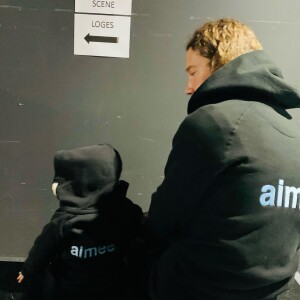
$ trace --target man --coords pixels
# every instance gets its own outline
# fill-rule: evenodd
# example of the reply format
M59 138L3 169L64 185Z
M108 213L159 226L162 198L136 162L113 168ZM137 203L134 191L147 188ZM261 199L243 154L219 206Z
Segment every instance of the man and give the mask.
M164 241L164 247L152 265L150 294L153 300L181 300L218 299L222 300L273 299L289 288L299 264L300 230L300 133L287 109L300 107L300 99L297 91L288 85L282 77L280 70L275 66L263 50L253 31L247 26L233 19L219 19L205 24L196 31L187 45L186 66L188 81L186 92L191 98L188 104L188 115L180 126L173 140L173 145L165 170L165 179L153 195L149 211L149 226Z

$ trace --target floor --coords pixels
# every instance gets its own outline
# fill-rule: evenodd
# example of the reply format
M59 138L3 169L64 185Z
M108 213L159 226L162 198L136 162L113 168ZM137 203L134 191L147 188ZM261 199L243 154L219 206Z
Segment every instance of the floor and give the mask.
M16 278L21 267L22 263L14 262L0 262L0 300L21 300L22 292L22 288L17 284ZM300 285L295 281L290 290L279 297L278 296L278 300L300 300Z
M15 262L0 262L0 300L20 300L21 298L21 288L18 284L16 280L16 278L20 269L21 265L21 263Z

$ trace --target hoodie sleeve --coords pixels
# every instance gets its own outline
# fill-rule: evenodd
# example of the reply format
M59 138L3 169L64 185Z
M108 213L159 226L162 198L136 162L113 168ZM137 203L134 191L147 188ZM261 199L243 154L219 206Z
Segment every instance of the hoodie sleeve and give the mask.
M197 115L190 115L183 121L173 139L173 146L166 165L165 172L165 177L162 183L157 190L152 196L148 217L148 222L151 230L160 237L176 235L180 227L182 221L189 218L195 209L199 209L199 207L203 201L203 195L222 167L221 161L222 153L222 135L219 129L208 114L202 112L201 116ZM215 147L211 144L219 140L219 145Z
M40 235L36 239L33 246L30 251L21 271L27 280L27 277L31 278L43 271L54 259L58 253L60 244L58 239L58 235L54 233L57 226L53 220L46 225L45 225Z
M129 185L126 181L122 180L120 180L118 185L116 189L115 190L115 194L114 198L119 199L119 204L121 204L118 218L125 221L123 221L123 229L130 228L126 230L130 233L131 232L133 233L129 235L135 235L138 228L143 215L143 214L142 210L140 206L134 203L129 199L126 196Z
M123 213L122 213L127 220L126 225L124 228L125 229L127 233L129 238L132 238L138 235L140 229L140 225L143 215L142 209L136 204L135 204L130 200L127 198L124 199L125 208Z

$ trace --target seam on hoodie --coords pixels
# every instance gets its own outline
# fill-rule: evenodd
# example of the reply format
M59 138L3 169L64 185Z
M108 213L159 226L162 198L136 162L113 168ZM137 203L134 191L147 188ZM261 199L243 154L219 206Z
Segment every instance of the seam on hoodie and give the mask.
M229 137L227 141L226 142L226 152L225 150L224 155L223 159L225 159L225 153L228 153L235 137L239 127L241 123L250 109L253 107L255 102L253 101L251 101L246 109L244 110L236 121L236 122L229 134Z
M257 108L257 107L254 106L254 110L256 111L258 115L260 115L265 122L266 122L271 126L277 131L283 135L290 138L297 138L294 136L290 135L276 127L275 125L266 118L265 117Z

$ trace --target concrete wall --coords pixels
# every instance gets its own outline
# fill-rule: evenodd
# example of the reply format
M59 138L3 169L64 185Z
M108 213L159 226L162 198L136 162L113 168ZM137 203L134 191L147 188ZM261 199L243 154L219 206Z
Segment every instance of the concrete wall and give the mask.
M110 143L119 150L124 162L123 179L130 182L129 197L146 211L149 206L151 195L160 183L174 133L185 115L188 98L184 94L186 79L184 69L185 43L195 29L207 20L223 17L234 17L250 25L256 32L266 50L282 69L285 76L292 84L300 87L299 65L300 41L300 23L299 18L300 2L296 0L255 0L249 1L227 0L133 0L132 9L130 59L80 56L74 56L74 0L45 0L41 1L27 0L1 0L0 8L0 184L0 260L17 260L25 257L36 236L57 207L57 202L51 193L50 187L53 175L53 155L56 150L65 149L106 142ZM297 111L294 115L300 121L300 115Z

